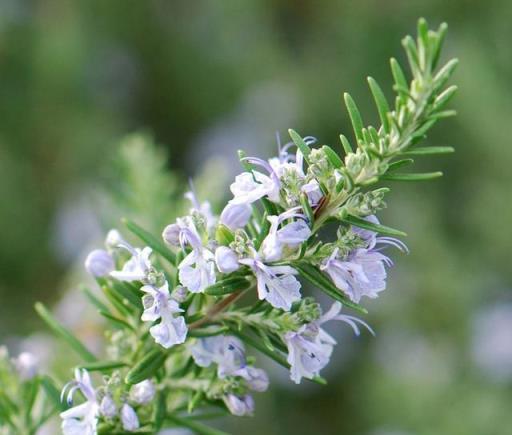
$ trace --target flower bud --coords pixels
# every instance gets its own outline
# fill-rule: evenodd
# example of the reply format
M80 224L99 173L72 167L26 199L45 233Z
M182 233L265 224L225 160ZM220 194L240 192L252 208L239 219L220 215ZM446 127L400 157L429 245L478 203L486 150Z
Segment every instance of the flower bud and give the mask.
M110 272L114 270L115 266L114 261L112 257L107 251L100 249L96 249L89 253L85 261L85 267L88 273L95 277L102 277L107 276Z
M254 400L251 395L239 396L233 394L229 394L223 398L223 399L230 412L234 415L239 416L251 415L254 411Z
M106 247L110 250L113 249L117 248L120 244L124 244L125 242L119 231L115 229L111 229L108 233L105 242Z
M178 224L174 223L169 225L163 230L162 236L163 240L167 243L174 246L178 246L180 245L179 236L181 231L181 227Z
M251 206L245 203L239 204L228 203L223 210L220 216L220 222L232 230L243 228L248 222L251 216L252 212Z
M184 302L187 298L188 292L186 288L182 286L178 286L173 290L171 294L171 298L180 303Z
M132 386L130 390L130 398L135 402L139 404L146 404L150 403L153 399L155 395L156 391L155 387L152 381L148 380L145 380Z
M126 403L122 405L121 414L121 420L124 431L132 432L136 431L140 426L138 417L134 409Z
M38 371L38 360L32 353L26 352L21 352L17 358L13 361L17 372L22 380L29 380L36 376Z
M237 270L240 266L238 262L238 257L234 251L229 248L224 246L221 246L216 249L215 254L215 260L218 268L220 272L225 273L229 273Z
M107 393L103 398L100 404L100 413L105 417L110 418L114 418L117 414L117 408L115 403L111 395Z
M255 391L259 392L263 392L267 390L269 383L269 379L267 374L264 370L252 367L251 365L246 368L246 375L245 377L247 381L250 388Z

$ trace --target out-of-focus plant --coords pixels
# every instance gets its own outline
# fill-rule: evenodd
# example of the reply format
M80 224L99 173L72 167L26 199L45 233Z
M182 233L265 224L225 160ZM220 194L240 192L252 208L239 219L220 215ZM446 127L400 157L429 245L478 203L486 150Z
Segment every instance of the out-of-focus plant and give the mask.
M367 79L381 120L381 127L365 126L355 103L348 93L344 98L353 126L355 140L353 146L345 136L340 136L344 157L329 146L311 147L316 141L290 130L291 142L279 148L279 155L267 161L239 154L244 171L231 186L233 197L217 217L208 201L200 202L193 189L185 195L192 204L189 213L163 229L163 241L138 223L125 218L125 228L145 246L139 248L125 240L118 230L109 231L104 248L91 251L84 266L101 287L102 297L87 290L87 295L108 323L106 352L101 358L86 348L77 338L55 320L45 307L38 303L35 308L51 329L84 360L75 370L75 378L61 391L70 407L61 413L63 431L67 434L123 433L128 432L154 433L165 427L185 427L202 434L221 434L198 420L228 413L240 416L254 413L253 391L264 392L270 383L267 374L245 352L249 346L289 369L291 379L298 384L303 378L323 384L320 372L328 363L336 341L322 328L327 321L338 320L348 324L357 335L366 323L353 316L339 313L344 306L366 314L360 303L363 297L376 298L385 288L389 259L381 250L391 245L405 252L406 246L396 238L406 234L379 223L374 214L385 206L384 197L390 189L376 185L384 181L422 181L438 177L442 173L405 173L397 170L414 163L411 157L452 152L452 147L417 147L436 121L455 114L445 107L457 88L445 86L457 63L454 59L438 69L438 60L447 25L431 31L424 20L419 20L417 41L407 36L403 41L412 75L410 83L396 60L390 60L397 96L391 109L375 79ZM335 301L325 313L314 298L301 298L299 275ZM131 201L147 203L148 217L170 208L167 204L144 202L144 190L124 193ZM14 425L15 409L10 407L5 416L5 426ZM336 240L327 240L325 227L336 227ZM84 400L73 407L73 397L80 392ZM165 184L155 184L154 191L165 190ZM90 377L95 371L104 375L101 379ZM136 159L133 168L145 163ZM55 410L62 404L56 399Z

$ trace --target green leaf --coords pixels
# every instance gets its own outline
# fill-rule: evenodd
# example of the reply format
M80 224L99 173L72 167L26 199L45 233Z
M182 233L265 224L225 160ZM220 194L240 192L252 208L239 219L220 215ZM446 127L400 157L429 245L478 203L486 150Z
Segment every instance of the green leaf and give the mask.
M399 64L395 58L390 58L390 64L391 68L396 87L396 89L402 89L402 91L399 91L400 96L400 100L404 103L406 103L409 92L409 87L406 79L402 69Z
M138 310L142 308L142 303L141 299L142 293L136 290L127 283L115 280L111 280L110 283L111 283L110 287L118 294L119 300L123 302L124 305L130 304L134 309Z
M229 435L228 433L212 428L197 421L178 416L171 414L172 415L167 415L166 420L171 422L178 426L187 428L191 430L196 434L201 435Z
M39 302L35 304L35 310L43 320L57 336L67 343L81 358L88 362L96 361L97 359L74 335L57 321L51 313L46 308L43 304Z
M266 211L265 211L262 218L261 219L261 226L260 230L257 235L254 245L256 250L259 250L260 247L267 234L270 228L271 224L267 217L268 217L268 215Z
M223 224L219 224L216 229L215 237L217 241L220 245L227 246L234 241L234 234L228 227Z
M361 228L379 233L385 235L401 237L405 237L407 234L399 230L379 224L373 223L365 219L351 215L348 215L342 220L350 224Z
M411 164L414 163L414 160L409 158L407 159L402 159L389 164L387 172L391 172L396 170L400 168Z
M434 110L439 110L443 108L453 97L456 93L458 89L457 85L452 85L446 89L439 95L438 95L434 101L433 106Z
M98 313L102 316L109 320L114 326L116 326L121 329L128 329L132 331L135 331L134 327L124 320L117 317L113 315L109 312L105 312L101 310L98 310Z
M353 149L348 139L342 134L340 134L340 139L341 143L346 155L352 153L353 153Z
M442 172L438 171L439 172L423 173L397 174L396 173L390 174L385 174L380 178L390 181L426 181L438 178L444 174Z
M140 360L133 367L127 374L124 381L128 384L135 384L151 378L155 374L158 369L162 367L165 362L167 355L160 348L155 348L150 351Z
M248 280L241 277L231 277L223 280L218 281L213 285L206 288L204 292L209 295L219 296L232 293L243 290L248 288L253 284Z
M253 170L253 165L251 164L246 160L245 160L247 156L244 150L238 150L238 155L240 162L242 166L245 171L250 172Z
M337 153L330 147L326 145L325 145L321 147L329 161L335 168L339 168L343 166L343 163L341 159Z
M306 144L302 137L295 130L291 129L288 130L288 131L291 138L294 143L297 147L302 153L307 163L308 159L308 158L311 151L310 147Z
M123 222L128 229L141 240L159 254L172 264L174 265L176 260L175 255L167 246L150 233L144 229L134 222L127 219L122 219Z
M458 64L458 59L451 59L448 63L443 66L435 76L433 80L434 84L434 89L436 91L442 88L451 76L456 68Z
M94 295L90 289L84 287L82 290L85 294L86 296L89 300L97 309L102 310L106 312L109 312L109 308L98 298Z
M41 376L40 382L49 400L53 403L55 407L61 411L63 411L67 408L65 404L60 400L60 391L55 385L53 380L47 376Z
M359 305L351 301L335 286L331 280L316 267L308 263L300 261L302 262L294 262L292 266L297 269L300 275L307 280L314 286L335 300L339 301L344 305L362 313L367 314L367 310Z
M102 290L104 294L108 300L117 311L122 315L126 317L130 317L134 313L133 306L110 286L107 285L102 286Z
M158 393L156 404L154 408L154 418L155 434L162 428L166 415L167 411L167 390L165 389Z
M302 192L300 198L300 200L301 206L309 222L310 227L314 222L314 213L309 202L309 200L306 193ZM265 233L266 234L269 232Z
M402 40L402 44L406 52L411 70L414 76L418 76L421 70L417 48L412 37L408 35Z
M424 155L445 154L452 153L456 150L452 147L444 146L432 146L430 147L420 147L412 148L400 154L405 155L417 155L419 156Z
M376 81L372 77L368 77L368 83L376 104L383 129L385 133L390 133L390 127L388 118L388 114L390 111L388 103L382 90Z
M230 328L224 326L222 327L214 327L195 329L189 329L188 334L188 336L193 337L199 338L215 336L220 335L228 331L229 329Z
M354 101L351 96L347 92L344 95L345 104L350 117L355 136L358 142L364 142L363 131L363 123L361 115Z
M110 371L127 366L126 362L119 361L96 361L98 362L81 364L77 367L85 369L88 371L101 371L99 372Z
M439 60L441 49L448 27L446 23L441 23L441 24L437 32L433 33L434 37L433 40L435 41L432 45L432 56L431 65L433 69L436 68L437 64Z

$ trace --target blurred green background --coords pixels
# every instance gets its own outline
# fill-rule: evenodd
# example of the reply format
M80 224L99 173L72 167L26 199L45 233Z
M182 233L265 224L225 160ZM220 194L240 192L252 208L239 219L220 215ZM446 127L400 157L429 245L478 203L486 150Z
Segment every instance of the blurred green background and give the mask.
M461 87L454 104L459 117L439 123L428 137L428 144L456 146L456 155L420 160L419 169L445 171L440 181L412 185L396 184L382 216L384 223L406 230L411 256L394 255L398 265L391 271L386 293L376 301L368 302L368 320L377 331L377 338L354 339L345 333L336 333L340 343L326 374L331 384L324 388L304 384L297 388L286 380L287 374L276 370L271 393L257 397L257 413L254 419L231 419L224 426L237 434L486 435L512 434L512 313L510 251L512 212L512 147L509 142L512 114L511 1L312 1L300 0L193 1L32 1L0 0L0 340L26 335L42 327L31 310L34 300L56 303L71 286L68 271L79 266L85 251L100 240L102 229L134 200L155 217L154 228L172 218L181 199L175 188L176 180L203 172L204 164L216 157L220 179L210 165L209 180L222 187L224 176L238 170L234 151L240 147L264 157L274 153L276 130L284 137L290 127L337 147L339 132L349 132L348 117L341 103L342 92L349 89L372 124L377 118L364 77L372 74L386 90L391 86L388 57L404 58L399 39L414 30L417 18L424 15L434 27L446 20L450 27L443 59L455 56L461 61L453 82ZM99 189L114 189L123 167L115 164L121 138L140 129L161 145L159 164L174 169L177 179L169 177L169 204L145 204L143 191L120 206L92 200ZM141 160L140 176L150 185L151 175Z

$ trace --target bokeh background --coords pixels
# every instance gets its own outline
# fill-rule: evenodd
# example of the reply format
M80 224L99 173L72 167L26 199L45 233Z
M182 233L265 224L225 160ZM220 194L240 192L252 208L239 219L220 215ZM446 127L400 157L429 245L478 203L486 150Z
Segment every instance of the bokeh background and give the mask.
M506 0L412 1L408 0L310 1L303 0L187 1L34 1L0 0L0 340L15 344L43 328L31 309L35 299L61 307L74 305L68 295L79 281L83 253L100 240L102 232L125 214L135 213L156 231L181 210L181 188L191 174L221 201L230 176L237 168L235 152L239 147L266 157L275 151L275 131L284 138L288 127L317 137L320 142L337 146L339 133L349 131L348 117L341 103L342 91L349 90L371 123L377 118L364 77L373 75L385 89L390 89L389 56L404 60L399 39L414 30L417 17L424 16L433 26L447 20L450 28L443 58L460 57L460 66L453 81L461 88L454 102L459 117L439 123L428 137L428 144L456 146L456 154L422 159L419 169L445 171L444 179L416 185L395 184L382 218L386 224L406 230L410 256L397 256L384 296L368 304L368 320L377 331L377 337L356 339L336 331L340 344L326 373L330 386L292 385L281 371L274 370L271 392L258 397L256 418L226 420L224 427L236 434L493 435L512 433L512 299L511 295L512 151L509 132L512 118L512 25L512 3ZM168 167L174 172L155 181L152 174ZM159 146L155 154L146 149L153 140ZM138 130L143 136L124 136Z

